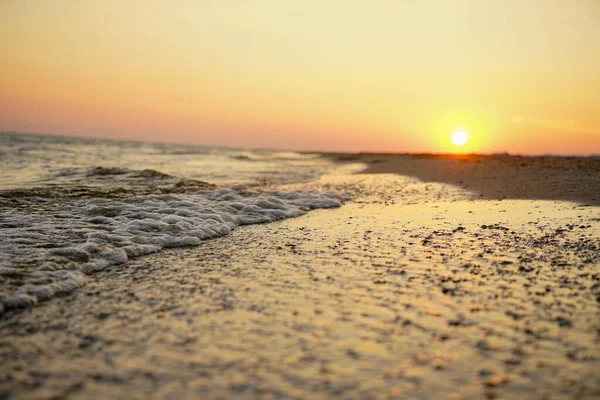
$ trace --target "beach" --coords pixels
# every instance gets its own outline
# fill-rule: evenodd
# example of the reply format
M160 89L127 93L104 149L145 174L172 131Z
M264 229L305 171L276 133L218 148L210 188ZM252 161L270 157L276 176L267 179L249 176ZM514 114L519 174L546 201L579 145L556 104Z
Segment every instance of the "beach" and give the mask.
M343 200L340 208L314 210L279 221L239 227L225 235L183 248L167 248L89 273L85 284L28 307L9 309L0 317L0 392L4 398L383 398L456 398L591 399L600 396L597 372L600 367L600 207L600 160L593 158L487 156L363 155L323 155L336 164L316 179L275 184L270 188L278 193L339 193Z
M410 399L600 400L600 45L600 0L554 1L435 0L431 1L76 1L0 1L2 71L0 79L0 400L155 399L159 400L216 399L349 400Z
M360 155L330 155L331 159L352 160L367 163L368 167L362 172L371 174L392 173L415 177L426 182L441 182L459 186L477 193L480 199L523 199L572 201L596 206L600 205L600 188L598 180L599 157L522 156L505 154L488 155L468 154L443 155L425 154L362 154Z

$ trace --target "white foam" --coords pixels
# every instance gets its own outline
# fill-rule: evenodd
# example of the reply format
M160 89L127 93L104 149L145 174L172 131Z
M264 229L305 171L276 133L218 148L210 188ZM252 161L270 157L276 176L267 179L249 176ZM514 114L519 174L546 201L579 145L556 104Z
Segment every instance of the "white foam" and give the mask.
M222 188L201 194L155 195L133 198L127 201L109 201L98 199L77 199L50 210L33 215L15 210L3 217L3 223L0 229L0 276L8 280L17 276L22 285L10 285L0 293L0 312L12 308L32 305L60 293L69 292L85 283L85 275L112 266L124 264L131 258L157 252L165 248L198 245L204 240L225 235L237 226L269 222L299 216L312 209L338 207L343 199L336 192L282 192L238 187L234 188Z

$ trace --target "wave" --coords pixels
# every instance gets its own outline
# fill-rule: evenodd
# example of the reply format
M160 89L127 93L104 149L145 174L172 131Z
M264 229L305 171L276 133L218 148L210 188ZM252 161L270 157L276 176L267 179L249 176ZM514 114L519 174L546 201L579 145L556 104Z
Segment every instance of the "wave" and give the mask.
M85 185L51 185L22 189L10 189L0 190L0 205L11 206L6 201L11 199L44 198L50 199L65 198L94 198L115 199L128 198L137 195L187 193L203 192L214 189L218 186L205 182L192 179L179 179L164 185L136 185L131 182L122 182L124 185L119 185L115 181L113 185L94 185L91 181L91 186Z
M182 178L151 169L138 170L125 168L107 167L96 167L92 168L62 168L52 172L46 178L37 180L32 187L20 187L0 190L0 199L35 197L49 198L58 197L67 197L71 198L84 197L115 198L138 195L195 192L215 189L216 185L195 179Z
M249 151L235 154L229 155L230 160L231 159L243 161L267 161L271 160L290 161L304 161L317 159L322 157L320 154L316 153L279 152L271 152Z
M202 192L173 194L152 194L141 196L131 196L118 200L101 198L19 197L6 198L2 201L3 215L0 219L0 314L10 309L31 306L61 293L67 293L83 285L87 275L113 266L126 264L132 258L154 253L166 248L198 245L204 240L227 235L238 226L270 222L299 216L312 209L339 207L344 200L337 192L289 192L239 187L213 188Z
M112 167L105 167L99 166L94 168L88 169L86 173L87 176L101 176L124 175L129 175L133 177L149 178L160 179L171 179L176 178L171 175L158 171L151 169L138 170L134 170L126 168Z

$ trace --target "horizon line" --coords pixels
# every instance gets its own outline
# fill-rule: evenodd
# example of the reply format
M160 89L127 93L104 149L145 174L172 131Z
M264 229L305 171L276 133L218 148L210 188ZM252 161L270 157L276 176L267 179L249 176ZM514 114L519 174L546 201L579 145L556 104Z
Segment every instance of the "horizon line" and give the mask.
M406 152L366 151L362 150L354 151L305 150L301 150L286 148L279 148L257 147L250 146L244 147L238 147L226 145L209 145L185 142L177 142L137 139L121 139L73 134L67 134L44 132L35 132L12 130L0 130L0 134L9 134L39 136L50 136L55 137L100 140L112 142L123 142L152 144L173 145L189 145L201 147L234 150L246 150L259 151L309 153L349 155L417 155L450 156L456 157L465 156L502 156L525 157L563 157L596 158L600 157L600 153L576 154L538 153L512 153L508 151L484 152L474 152L456 153L429 151L422 151Z

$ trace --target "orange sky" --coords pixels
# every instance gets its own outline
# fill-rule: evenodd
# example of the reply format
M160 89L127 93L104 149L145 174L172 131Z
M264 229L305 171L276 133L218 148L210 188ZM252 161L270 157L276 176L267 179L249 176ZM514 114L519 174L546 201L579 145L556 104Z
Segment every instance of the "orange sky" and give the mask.
M455 151L448 137L456 127L465 127L472 139L461 151L489 152L583 154L600 153L600 1L594 0L301 0L137 0L50 0L34 2L2 0L0 4L0 131L19 131L230 146L352 151Z

